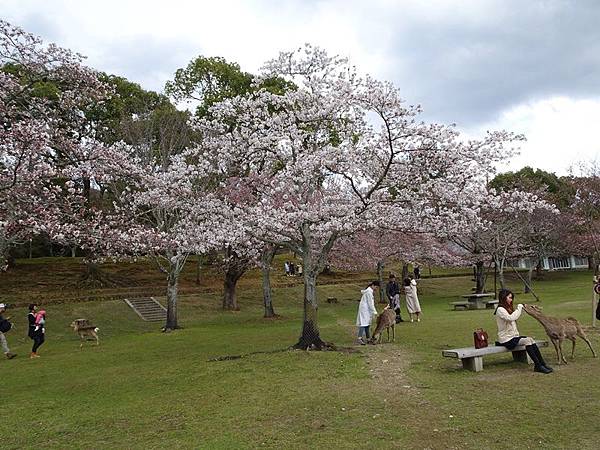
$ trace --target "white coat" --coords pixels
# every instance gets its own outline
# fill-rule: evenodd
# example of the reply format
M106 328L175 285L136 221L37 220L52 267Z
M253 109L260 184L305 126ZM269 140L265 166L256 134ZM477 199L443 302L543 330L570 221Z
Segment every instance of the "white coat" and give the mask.
M375 308L374 301L373 289L369 287L361 291L362 295L359 305L356 323L357 326L369 326L373 317L378 314Z

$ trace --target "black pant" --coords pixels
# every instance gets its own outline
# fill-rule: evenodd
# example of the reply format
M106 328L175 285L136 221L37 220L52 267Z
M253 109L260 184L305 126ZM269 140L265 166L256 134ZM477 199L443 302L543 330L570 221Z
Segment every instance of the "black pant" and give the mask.
M45 339L45 334L43 333L36 333L32 336L30 336L34 343L32 347L32 351L33 353L37 352L37 349L44 343Z

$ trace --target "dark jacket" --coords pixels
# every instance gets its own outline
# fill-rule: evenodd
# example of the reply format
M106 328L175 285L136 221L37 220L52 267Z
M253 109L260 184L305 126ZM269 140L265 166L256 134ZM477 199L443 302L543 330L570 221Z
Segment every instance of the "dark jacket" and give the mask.
M33 338L35 333L36 324L35 323L35 314L31 312L28 315L29 328L28 331L28 337Z
M386 289L388 298L390 298L398 294L400 294L400 290L399 285L396 281L392 282L388 282L387 284L387 288Z
M12 324L0 314L0 332L5 333L11 330L12 326Z

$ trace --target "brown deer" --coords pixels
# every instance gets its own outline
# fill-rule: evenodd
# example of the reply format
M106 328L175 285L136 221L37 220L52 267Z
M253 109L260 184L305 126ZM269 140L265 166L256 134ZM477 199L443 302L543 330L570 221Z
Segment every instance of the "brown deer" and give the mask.
M571 359L574 359L574 354L577 335L586 342L592 352L593 356L597 356L589 340L585 334L580 324L575 318L571 317L565 319L550 317L542 314L540 306L534 305L529 305L525 304L523 308L526 312L541 323L555 348L559 365L563 362L567 365L567 361L562 352L562 341L568 339L572 341L572 350Z
M377 343L381 343L383 330L386 329L387 331L387 341L390 342L390 327L392 331L392 341L395 341L395 323L396 315L395 311L386 306L380 315L378 316L377 321L376 328L371 339L370 338L369 343L373 344Z

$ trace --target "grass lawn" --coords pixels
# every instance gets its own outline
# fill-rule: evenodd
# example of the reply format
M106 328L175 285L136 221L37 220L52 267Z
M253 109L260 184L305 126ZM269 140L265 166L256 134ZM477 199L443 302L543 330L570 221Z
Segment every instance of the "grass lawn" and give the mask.
M440 357L443 349L472 345L472 329L482 326L494 337L495 323L491 311L451 311L447 303L470 291L470 276L423 279L418 287L424 315L421 323L403 323L396 327L396 343L359 347L353 346L359 285L352 277L319 287L320 298L338 297L338 304L321 303L319 319L322 337L348 350L337 352L308 352L283 350L297 340L301 326L302 286L276 274L274 303L279 320L262 319L261 295L256 277L245 280L239 293L241 312L222 312L218 290L212 289L181 297L180 316L183 329L169 334L159 333L160 324L143 323L121 300L52 304L48 306L47 341L40 349L41 359L27 359L31 343L26 336L26 310L21 306L8 311L18 327L6 335L12 350L20 355L15 360L0 360L3 411L0 423L1 449L46 448L191 448L214 449L271 448L299 449L328 448L462 448L483 449L493 448L596 449L600 440L598 413L600 359L594 359L583 341L578 341L575 361L558 368L552 347L542 351L556 372L549 375L538 374L504 354L485 358L483 373L462 371L459 361ZM560 317L574 316L587 326L591 320L591 272L564 272L548 274L534 286L546 313ZM87 345L82 351L68 324L77 317L91 318L100 328L101 346ZM518 322L521 333L544 339L545 333L537 321L526 315ZM522 294L517 280L508 280L517 293L517 302L533 302L532 296ZM596 349L600 351L600 334L592 329L587 333ZM252 354L239 359L209 361L219 356ZM32 282L22 279L24 291L36 292ZM0 281L7 286L16 284L4 276ZM36 294L44 297L43 285Z

